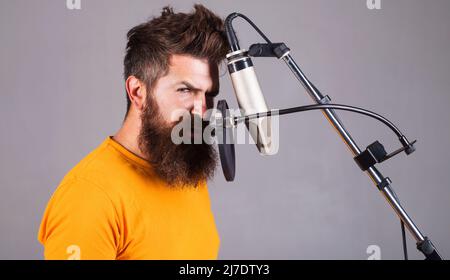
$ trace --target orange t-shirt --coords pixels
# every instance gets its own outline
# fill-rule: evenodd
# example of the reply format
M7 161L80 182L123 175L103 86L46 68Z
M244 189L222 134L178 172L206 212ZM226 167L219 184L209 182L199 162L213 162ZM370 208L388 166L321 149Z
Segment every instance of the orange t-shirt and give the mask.
M80 162L66 175L49 201L41 223L38 239L45 247L45 259L217 259L220 241L212 214L206 181L196 188L171 188L152 172L148 162L132 153L108 136L104 142Z

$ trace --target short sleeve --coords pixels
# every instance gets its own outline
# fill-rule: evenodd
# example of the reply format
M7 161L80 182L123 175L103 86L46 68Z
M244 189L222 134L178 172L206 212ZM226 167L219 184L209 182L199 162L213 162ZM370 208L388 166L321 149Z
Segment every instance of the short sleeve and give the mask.
M104 190L95 184L87 180L79 178L75 178L67 181L60 185L50 200L45 211L38 234L38 240L44 245L44 253L45 259L61 259L65 260L69 259L115 259L117 254L120 237L120 230L118 220L118 216L113 202Z

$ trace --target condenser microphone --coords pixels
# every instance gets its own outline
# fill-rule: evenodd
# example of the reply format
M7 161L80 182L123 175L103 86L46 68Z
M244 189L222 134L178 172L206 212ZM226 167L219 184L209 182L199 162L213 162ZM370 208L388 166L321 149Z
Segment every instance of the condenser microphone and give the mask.
M244 18L258 30L260 30L245 16L238 13L231 13L225 20L225 30L231 51L226 57L230 76L239 107L244 115L267 112L268 108L257 79L252 61L246 50L240 49L238 40L232 24L233 19L240 17ZM269 155L276 152L275 143L271 143L276 137L271 138L271 120L269 116L257 119L253 119L246 123L249 132L259 152L264 155Z
M226 56L228 63L228 69L239 107L243 115L255 114L269 111L264 97L261 90L255 71L251 58L248 56L248 52L244 50L239 50L230 53ZM271 137L272 130L270 117L262 117L262 118L250 120L246 124L248 130L260 154L265 155L273 154L275 145L271 142L275 137Z

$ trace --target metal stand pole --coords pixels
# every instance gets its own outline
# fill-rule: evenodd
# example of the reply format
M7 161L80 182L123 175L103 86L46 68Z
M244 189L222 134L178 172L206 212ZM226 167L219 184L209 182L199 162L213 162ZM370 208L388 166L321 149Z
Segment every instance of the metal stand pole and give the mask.
M384 177L376 167L372 166L366 172L375 185L380 191L409 231L417 242L417 249L419 250L425 255L426 259L441 260L441 257L432 243L427 237L423 235L401 205L391 187L392 182L388 177ZM325 104L330 103L331 99L327 96L323 96L319 91L307 78L291 56L289 52L287 52L281 57L285 62L313 100L318 104ZM360 154L361 151L346 129L341 121L333 109L323 109L322 112L339 134L352 153L354 157Z

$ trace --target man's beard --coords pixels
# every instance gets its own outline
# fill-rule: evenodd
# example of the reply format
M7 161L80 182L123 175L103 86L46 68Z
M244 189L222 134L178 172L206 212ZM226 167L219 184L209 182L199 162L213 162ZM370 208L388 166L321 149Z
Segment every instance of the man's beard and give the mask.
M184 187L191 186L196 187L204 180L212 178L217 164L217 153L213 146L205 143L195 144L193 140L190 145L183 143L176 145L171 138L172 128L178 124L171 125L166 122L160 113L158 106L150 94L149 95L144 109L141 115L141 128L138 141L140 149L143 152L153 171L171 187L177 186Z

